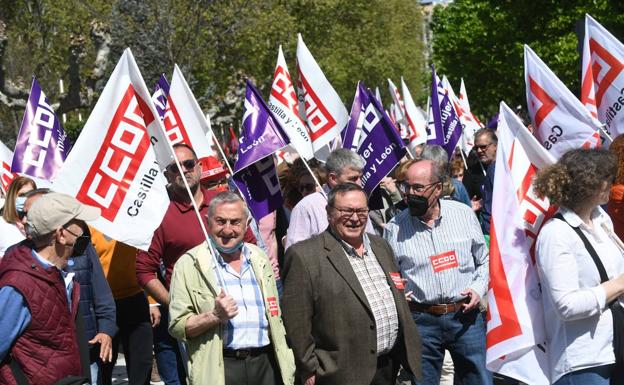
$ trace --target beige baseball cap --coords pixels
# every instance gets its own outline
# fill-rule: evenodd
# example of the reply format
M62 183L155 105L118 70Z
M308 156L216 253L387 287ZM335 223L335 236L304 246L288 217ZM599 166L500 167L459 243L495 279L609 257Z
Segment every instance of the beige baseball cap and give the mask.
M102 212L99 208L83 204L74 198L68 195L60 193L49 193L43 195L34 202L28 211L26 225L30 227L31 235L39 236L51 233L66 224L73 219L88 221L96 220Z

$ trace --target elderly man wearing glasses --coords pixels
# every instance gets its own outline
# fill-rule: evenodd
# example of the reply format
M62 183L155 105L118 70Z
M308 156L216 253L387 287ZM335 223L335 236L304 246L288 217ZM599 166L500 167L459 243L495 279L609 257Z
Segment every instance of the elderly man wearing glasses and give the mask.
M403 283L396 268L391 247L381 238L365 232L368 215L367 196L359 185L349 183L336 185L328 194L326 210L329 227L320 234L291 246L286 252L283 272L284 290L282 306L284 322L301 379L303 384L393 385L400 365L414 373L419 373L420 341L403 294Z
M489 253L477 218L469 207L456 201L440 199L442 192L442 177L440 168L432 160L420 160L412 163L406 171L406 181L400 186L409 207L397 215L386 225L384 236L394 250L397 263L406 282L406 290L409 296L409 306L421 336L423 349L422 362L424 380L415 384L438 384L445 350L449 350L454 362L456 376L461 379L463 384L492 384L491 376L485 368L485 333L484 316L479 309L479 301L487 290Z

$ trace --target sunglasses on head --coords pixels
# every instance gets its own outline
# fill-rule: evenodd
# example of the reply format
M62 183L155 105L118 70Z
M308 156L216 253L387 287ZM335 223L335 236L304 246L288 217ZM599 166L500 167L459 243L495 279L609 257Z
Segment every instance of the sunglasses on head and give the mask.
M197 161L193 159L189 159L179 162L182 167L188 170L192 170L196 165ZM178 169L175 163L171 163L166 169L170 172L177 173Z

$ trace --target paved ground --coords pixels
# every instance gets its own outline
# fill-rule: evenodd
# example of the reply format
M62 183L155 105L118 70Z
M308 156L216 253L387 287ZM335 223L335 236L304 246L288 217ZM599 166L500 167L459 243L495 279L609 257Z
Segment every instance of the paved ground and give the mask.
M119 353L118 358L113 372L112 385L127 385L128 381L126 369L125 358L123 354ZM164 385L164 382L151 382L151 385Z

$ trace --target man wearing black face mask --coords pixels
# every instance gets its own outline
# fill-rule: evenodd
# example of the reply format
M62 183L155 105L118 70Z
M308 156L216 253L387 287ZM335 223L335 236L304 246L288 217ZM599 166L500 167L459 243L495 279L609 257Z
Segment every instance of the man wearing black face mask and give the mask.
M432 160L415 161L407 168L406 179L401 188L409 208L393 218L385 227L384 237L391 245L403 278L407 279L406 290L409 294L409 305L422 339L422 358L423 384L438 384L445 350L449 350L454 361L456 376L466 384L492 384L491 374L485 369L485 326L483 316L479 310L479 301L487 290L489 275L488 269L489 255L479 223L471 208L464 204L450 200L441 200L442 188L440 170Z
M67 271L68 263L84 227L84 221L96 220L101 213L98 208L80 204L76 199L64 194L51 193L41 196L28 207L26 229L28 239L10 248L5 255L0 266L0 303L2 307L0 314L0 383L16 383L16 377L21 373L29 384L52 384L63 378L88 374L88 362L81 359L80 341L84 338L76 329L76 325L82 323L78 314L79 300L82 294L81 285L72 278L74 274Z
M110 362L112 355L112 339L117 332L116 319L116 310L112 293L104 274L100 261L92 244L89 230L85 223L78 223L79 228L75 231L68 229L76 238L73 243L71 255L67 262L66 272L75 274L74 278L81 286L80 305L80 312L84 321L84 329L85 337L91 346L89 350L90 368L92 383L97 382L99 367L103 362ZM23 211L27 214L34 203L41 197L48 193L48 189L37 189L27 193Z

